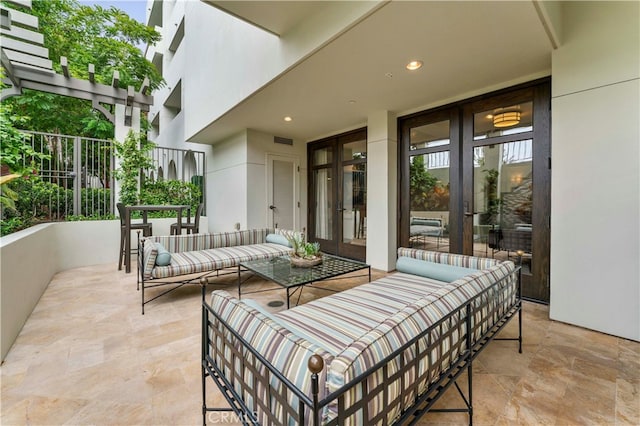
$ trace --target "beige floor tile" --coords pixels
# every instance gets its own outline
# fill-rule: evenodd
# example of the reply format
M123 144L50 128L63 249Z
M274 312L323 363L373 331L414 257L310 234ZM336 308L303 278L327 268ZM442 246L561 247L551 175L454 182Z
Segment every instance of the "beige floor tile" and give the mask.
M116 265L99 265L60 272L54 277L0 368L2 382L0 424L5 425L109 424L128 425L194 425L202 423L200 347L201 307L200 286L185 286L146 305L144 315L140 315L141 292L136 291L136 276L116 270ZM640 343L618 338L549 320L547 306L524 302L523 354L517 352L517 342L493 341L476 360L473 369L475 425L597 424L640 425ZM287 302L283 290L255 278L243 285L243 291L262 291L242 296L253 298L273 313L287 306L269 307L268 302ZM427 413L418 424L468 424L468 415L460 413ZM219 277L206 290L222 289L237 295L237 273ZM333 281L324 287L342 290L367 281L360 273L354 273L346 280ZM441 408L462 407L464 403L452 386L436 405ZM241 424L230 412L207 412L208 424ZM227 407L226 402L213 383L208 382L208 406ZM300 297L301 304L330 293L321 288L305 288ZM500 337L517 336L517 321L511 321ZM147 299L171 287L145 291ZM379 271L372 271L373 280L385 274ZM466 390L464 374L459 383Z

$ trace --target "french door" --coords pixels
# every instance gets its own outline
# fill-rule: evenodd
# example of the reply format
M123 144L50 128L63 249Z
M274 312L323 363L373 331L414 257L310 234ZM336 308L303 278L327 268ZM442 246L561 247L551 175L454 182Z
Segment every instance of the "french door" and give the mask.
M309 178L310 188L309 195L308 240L320 242L322 252L364 261L366 256L366 209L367 137L366 128L351 132L311 143L308 147Z
M400 119L400 160L399 244L431 250L515 260L522 254L523 297L544 302L549 302L550 176L550 86L547 80L458 103L432 111L427 111Z

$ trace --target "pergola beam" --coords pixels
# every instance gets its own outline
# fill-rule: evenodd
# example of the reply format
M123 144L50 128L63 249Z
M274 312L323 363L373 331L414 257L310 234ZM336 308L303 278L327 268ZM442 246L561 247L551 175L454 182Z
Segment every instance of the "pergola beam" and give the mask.
M88 74L89 80L91 83L95 83L95 65L93 64L88 64Z
M14 67L13 75L20 79L24 88L26 82L36 82L52 86L48 93L56 93L71 96L69 93L81 93L94 94L99 97L99 101L104 103L113 104L117 103L126 104L128 96L128 90L97 83L91 83L90 81L73 78L67 78L58 74L54 74L47 76L46 83L43 82L42 75L32 70L17 68ZM134 92L132 100L134 106L144 107L146 105L147 110L149 105L153 104L153 98L152 96ZM119 74L116 70L113 75ZM87 99L85 96L81 98Z
M146 95L148 90L149 90L150 86L149 78L147 77L145 77L142 84L140 88L140 93L144 95Z
M113 74L112 83L112 87L117 88L119 85L119 71L117 70L115 70Z
M69 73L68 62L67 58L64 56L63 55L60 59L60 63L62 68L63 74L66 78L69 78L70 77Z

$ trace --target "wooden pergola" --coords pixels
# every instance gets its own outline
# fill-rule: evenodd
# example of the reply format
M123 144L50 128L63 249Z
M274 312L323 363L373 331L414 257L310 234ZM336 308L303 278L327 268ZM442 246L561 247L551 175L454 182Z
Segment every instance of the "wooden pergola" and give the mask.
M53 69L53 63L49 56L49 51L44 45L44 37L38 30L38 18L24 12L2 5L0 7L1 17L0 40L1 64L5 71L4 83L9 86L2 90L1 99L20 95L24 89L29 89L92 101L92 107L101 112L115 127L115 140L123 141L130 130L140 132L140 112L148 110L154 99L149 93L149 79L145 78L138 92L131 85L126 89L119 87L119 72L115 70L111 86L95 82L95 66L89 63L88 69L89 81L70 77L67 57L60 57L60 63L63 74L57 74ZM32 0L7 0L10 4L32 8ZM115 107L115 113L111 113L104 105L111 105Z

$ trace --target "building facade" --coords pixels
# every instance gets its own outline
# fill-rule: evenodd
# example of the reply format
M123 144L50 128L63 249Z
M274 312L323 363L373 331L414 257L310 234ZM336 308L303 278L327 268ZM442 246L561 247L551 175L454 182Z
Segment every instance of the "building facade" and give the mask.
M254 2L149 0L147 23L162 32L162 42L147 49L147 56L161 71L168 86L154 93L155 103L150 112L151 136L160 146L187 148L206 152L206 189L208 229L213 231L270 226L303 228L330 251L363 258L376 269L393 270L398 246L414 243L410 222L419 215L440 223L432 236L438 250L473 254L479 241L489 248L492 206L515 229L533 225L531 274L549 304L552 319L640 341L640 3L634 2ZM418 153L440 186L439 199L422 208L411 201L411 168ZM523 135L490 129L481 133L483 116L497 127L502 113L515 113ZM491 203L490 169L496 169L500 203ZM412 61L422 62L416 71L405 68Z

